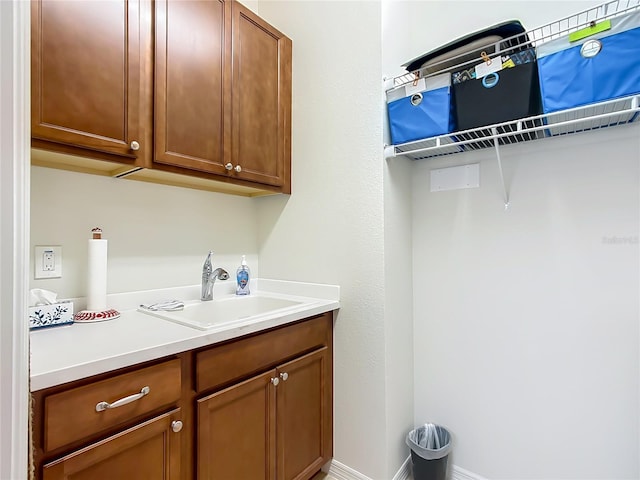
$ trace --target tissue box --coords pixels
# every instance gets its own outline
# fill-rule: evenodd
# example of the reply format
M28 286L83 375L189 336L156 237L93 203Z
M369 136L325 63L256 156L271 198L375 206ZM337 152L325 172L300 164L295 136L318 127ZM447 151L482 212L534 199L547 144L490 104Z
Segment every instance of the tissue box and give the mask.
M36 306L28 308L29 316L29 328L32 329L48 327L61 325L72 324L74 315L73 302L61 302L53 304Z

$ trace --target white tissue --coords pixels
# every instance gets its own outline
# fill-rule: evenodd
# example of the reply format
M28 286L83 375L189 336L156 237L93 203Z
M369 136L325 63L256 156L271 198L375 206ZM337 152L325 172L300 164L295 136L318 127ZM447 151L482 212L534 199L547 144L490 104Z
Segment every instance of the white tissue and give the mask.
M42 289L31 289L29 297L29 306L50 305L56 303L57 295L55 292L50 291Z

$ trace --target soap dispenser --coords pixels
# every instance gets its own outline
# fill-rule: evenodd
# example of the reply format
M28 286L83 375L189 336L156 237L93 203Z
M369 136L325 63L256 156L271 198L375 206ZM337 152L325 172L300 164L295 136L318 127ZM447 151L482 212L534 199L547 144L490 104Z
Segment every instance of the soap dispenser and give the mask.
M241 264L238 268L236 274L237 282L237 286L236 295L250 295L250 287L249 283L250 279L250 270L246 262L246 258L243 254Z

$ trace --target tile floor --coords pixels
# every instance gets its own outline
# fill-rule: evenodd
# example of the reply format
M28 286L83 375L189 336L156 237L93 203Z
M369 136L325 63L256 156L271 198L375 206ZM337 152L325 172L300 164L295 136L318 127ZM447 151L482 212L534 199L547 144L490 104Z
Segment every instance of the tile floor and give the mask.
M323 472L320 472L314 476L311 480L334 480L333 478L328 476L327 474Z

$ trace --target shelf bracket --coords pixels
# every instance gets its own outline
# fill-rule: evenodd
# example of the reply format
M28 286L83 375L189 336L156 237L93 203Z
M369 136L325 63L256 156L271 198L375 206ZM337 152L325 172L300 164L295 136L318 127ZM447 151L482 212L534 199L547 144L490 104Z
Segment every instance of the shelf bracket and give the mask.
M499 141L497 137L498 133L496 127L492 128L492 133L494 137L493 141L497 160L501 183L503 191L504 207L505 211L509 209L510 205L509 198L509 194L507 190L504 178L499 146Z
M386 161L387 160L396 156L395 148L394 145L384 145L383 154L383 155Z

